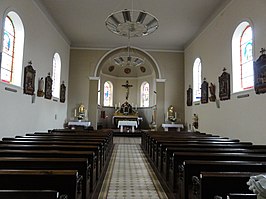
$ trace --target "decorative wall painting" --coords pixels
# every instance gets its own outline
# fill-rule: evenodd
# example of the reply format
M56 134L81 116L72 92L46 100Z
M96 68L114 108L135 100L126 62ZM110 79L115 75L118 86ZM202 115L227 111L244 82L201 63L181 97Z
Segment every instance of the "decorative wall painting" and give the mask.
M261 94L266 92L266 58L265 51L266 51L263 47L260 52L261 52L261 54L259 58L254 62L254 85L255 93L257 94Z
M219 96L220 100L229 100L230 98L230 74L226 72L226 67L225 69L224 67L223 72L221 76L219 76Z

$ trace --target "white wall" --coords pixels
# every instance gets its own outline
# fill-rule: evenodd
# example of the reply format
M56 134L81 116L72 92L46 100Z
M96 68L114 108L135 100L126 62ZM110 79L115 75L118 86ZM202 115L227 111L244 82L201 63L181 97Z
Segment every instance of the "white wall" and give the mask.
M0 33L4 32L2 28L6 10L13 10L17 12L22 20L24 26L25 34L23 68L27 65L28 61L32 59L33 67L36 71L35 86L35 94L37 94L38 82L38 78L47 76L48 72L52 73L52 59L55 52L59 53L61 57L61 62L62 66L61 71L61 82L64 81L68 91L69 56L70 48L68 43L58 32L52 24L34 2L35 1L23 0L0 0ZM42 131L46 131L53 128L62 128L66 118L67 108L67 96L68 92L66 92L66 102L62 103L51 100L44 99L43 97L36 97L35 103L32 103L32 96L23 94L23 88L19 87L14 87L0 82L0 129L0 136L2 137L7 136L22 135L27 132ZM17 90L17 92L6 91L5 87L13 88ZM0 41L2 41L2 33L0 36Z
M195 58L200 57L202 61L202 78L206 77L207 81L214 83L218 88L218 76L222 75L222 70L225 66L231 75L231 92L232 90L232 69L231 42L233 33L238 24L242 21L247 19L252 21L254 34L254 59L258 59L260 48L266 48L266 39L265 35L266 29L266 5L265 0L232 0L227 6L185 50L185 92L192 83L192 69ZM231 95L231 100L220 102L220 108L217 108L215 102L210 102L207 104L194 105L190 107L185 106L185 118L187 123L192 123L192 116L195 112L199 117L199 130L205 132L217 134L234 138L238 138L243 141L251 141L256 144L266 144L266 138L265 133L266 125L265 120L266 98L266 94L256 95L253 89L248 92L249 97L240 99L236 98L240 93ZM216 89L216 96L218 96L218 89Z

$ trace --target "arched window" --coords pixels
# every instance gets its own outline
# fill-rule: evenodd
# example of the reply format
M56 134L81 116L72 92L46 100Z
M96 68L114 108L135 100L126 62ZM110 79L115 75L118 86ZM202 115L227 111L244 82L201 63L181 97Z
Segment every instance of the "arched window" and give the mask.
M21 86L22 68L23 55L24 43L24 28L22 22L20 18L15 12L11 11L12 12L9 12L5 18L3 30L2 55L1 53L1 81L12 84L17 86Z
M110 81L106 81L104 84L104 106L113 106L113 85Z
M149 107L149 83L147 82L143 82L141 85L141 90L140 88L141 92L141 98L140 103L141 101L141 107Z
M59 54L57 53L55 53L53 59L53 68L52 81L53 79L52 93L53 97L58 98L59 98L60 92L60 84L61 68L61 59Z
M202 70L201 62L200 58L196 58L194 62L193 69L193 102L198 101L200 101L201 97L201 68Z
M250 89L254 87L254 80L253 59L253 36L252 29L249 23L245 21L245 22L240 23L236 29L233 35L232 42L232 55L233 83L233 93L238 92Z

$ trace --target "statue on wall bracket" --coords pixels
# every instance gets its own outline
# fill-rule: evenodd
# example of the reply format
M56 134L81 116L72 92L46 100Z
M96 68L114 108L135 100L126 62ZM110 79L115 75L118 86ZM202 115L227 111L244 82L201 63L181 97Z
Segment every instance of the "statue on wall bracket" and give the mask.
M27 66L24 69L24 83L23 88L24 88L23 90L24 94L33 95L34 95L35 87L35 76L36 72L33 68L32 66L32 62L30 61L29 61Z
M215 95L216 90L216 86L212 83L211 82L209 88L210 92L210 96L209 99L211 102L215 102L216 100L216 93Z
M63 103L65 102L66 88L65 83L64 85L64 81L63 81L60 87L60 102Z
M48 73L48 75L45 79L45 93L44 97L47 99L51 99L52 97L52 78L50 77L50 73Z
M223 72L221 76L219 76L219 96L220 100L229 100L230 98L230 74L226 72L226 67L225 69L224 67Z
M204 80L201 85L201 103L203 104L208 103L208 81L207 83L206 78L204 78Z
M265 48L261 48L260 54L261 53L260 57L254 62L254 85L255 93L257 94L261 94L266 92L266 57L265 52L266 52Z
M189 87L187 91L187 106L192 106L193 94L192 89L190 84Z

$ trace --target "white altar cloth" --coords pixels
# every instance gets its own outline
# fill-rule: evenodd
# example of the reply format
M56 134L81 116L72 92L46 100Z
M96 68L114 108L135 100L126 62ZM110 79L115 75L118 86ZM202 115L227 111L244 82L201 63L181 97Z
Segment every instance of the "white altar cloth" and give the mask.
M164 129L164 131L168 131L168 128L176 128L178 132L179 131L180 131L181 128L184 128L183 124L162 124L162 126Z
M68 124L68 126L82 126L87 127L91 126L91 122L87 121L69 121Z
M135 130L134 126L135 127L137 128L138 126L137 121L129 121L125 120L121 120L119 121L118 122L118 129L120 126L120 132L124 132L123 131L124 126L131 126L132 128L132 132L136 131Z

